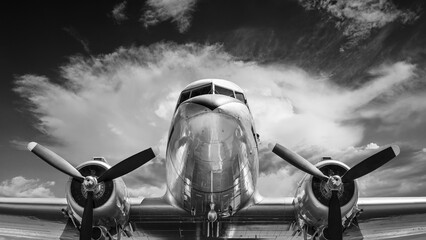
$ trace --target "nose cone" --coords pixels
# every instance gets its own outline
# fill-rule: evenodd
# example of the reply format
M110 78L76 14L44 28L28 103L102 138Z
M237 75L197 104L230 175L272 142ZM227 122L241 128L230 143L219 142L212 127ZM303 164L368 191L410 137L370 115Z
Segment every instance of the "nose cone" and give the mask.
M219 144L218 147L225 144L229 141L233 141L233 137L234 138L241 135L241 129L237 121L233 118L228 115L219 113L216 110L211 112L207 112L193 117L188 120L190 126L189 130L193 140L203 145L209 144L212 145ZM215 156L212 160L221 157L219 156Z
M239 141L243 134L239 119L237 115L235 115L235 111L229 111L225 107L235 102L234 107L245 107L242 102L234 98L222 95L213 95L202 95L188 100L185 107L189 114L187 116L188 133L191 137L194 149L194 156L201 161L209 162L213 171L222 171L225 162L229 162L234 154L232 151L234 142Z
M240 101L232 97L216 94L208 94L204 95L201 95L190 99L185 102L188 103L197 104L205 107L211 110L214 110L219 107L229 103L241 103Z
M183 174L184 178L192 179L193 188L205 192L211 192L211 180L210 178L212 171L214 180L213 189L214 192L222 191L233 187L233 176L239 176L239 157L248 155L244 152L246 142L245 128L237 112L243 112L247 108L244 103L236 99L222 95L202 95L186 101L179 106L177 114L174 120L174 128L170 140L171 145L169 145L168 153L179 174Z

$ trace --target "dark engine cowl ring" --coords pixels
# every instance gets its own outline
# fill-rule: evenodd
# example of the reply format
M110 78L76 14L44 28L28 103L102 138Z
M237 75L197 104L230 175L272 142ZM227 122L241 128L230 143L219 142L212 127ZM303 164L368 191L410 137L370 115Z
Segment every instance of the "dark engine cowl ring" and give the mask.
M315 196L320 203L326 206L328 206L331 195L331 190L327 185L327 181L325 181L316 177L312 177L312 190ZM354 195L355 191L355 182L350 182L348 183L343 183L338 191L338 197L340 202L340 206L343 206L350 202L350 201ZM347 170L343 167L338 165L330 164L329 165L325 165L319 168L321 172L322 172L327 176L332 176L337 175L341 177L345 174Z
M112 194L114 189L114 185L113 181L107 181L96 184L98 185L95 187L94 196L94 208L100 207L108 201ZM70 186L71 194L72 197L79 206L84 207L86 203L87 195L87 189L80 182L73 179ZM103 166L99 165L88 165L78 169L81 174L86 177L87 176L99 177L101 175L108 169Z

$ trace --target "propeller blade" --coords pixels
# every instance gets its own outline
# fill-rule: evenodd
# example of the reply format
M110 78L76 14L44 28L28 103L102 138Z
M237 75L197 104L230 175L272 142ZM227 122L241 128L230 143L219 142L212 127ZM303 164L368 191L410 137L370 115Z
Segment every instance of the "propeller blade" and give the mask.
M342 181L346 183L346 182L350 182L371 172L375 170L394 158L400 153L400 149L397 145L393 145L369 157L356 165L346 172L342 177Z
M134 170L143 165L147 162L156 157L156 155L151 147L130 157L120 162L109 169L105 172L98 178L98 182L106 181L115 179L116 178L120 177Z
M41 145L35 142L30 142L27 147L28 149L40 158L50 165L64 173L68 175L81 182L83 182L84 178L79 171L68 162L64 159L52 151Z
M342 225L341 212L340 203L338 197L338 191L334 190L332 190L332 195L329 202L328 221L327 233L327 238L329 239L338 240L342 240Z
M302 157L296 153L290 150L279 144L276 144L272 151L277 155L288 162L294 166L307 173L317 177L321 179L328 180L328 177L321 172L320 170L307 160Z
M80 240L91 240L92 236L93 214L94 203L93 198L93 191L88 191L87 194L86 205L85 205L83 213L81 226L80 231Z

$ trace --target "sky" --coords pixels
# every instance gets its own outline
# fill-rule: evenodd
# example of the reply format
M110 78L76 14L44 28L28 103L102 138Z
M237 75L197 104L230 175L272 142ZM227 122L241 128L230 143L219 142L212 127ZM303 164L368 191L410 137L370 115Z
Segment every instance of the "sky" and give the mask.
M370 155L392 144L400 146L402 154L381 168L359 180L360 196L423 196L426 191L426 73L426 21L424 1L358 0L349 1L271 0L119 0L115 1L24 1L5 4L1 22L2 36L0 40L0 127L0 197L64 197L67 177L42 161L25 149L28 142L35 141L47 146L76 166L96 156L104 156L111 165L151 146L159 147L161 156L123 178L133 197L161 196L165 191L165 159L166 138L176 102L181 90L192 81L204 78L220 78L232 81L245 90L260 138L260 176L257 188L264 197L292 197L303 174L270 152L272 144L279 143L295 151L313 163L319 162L323 156L330 156L352 167Z

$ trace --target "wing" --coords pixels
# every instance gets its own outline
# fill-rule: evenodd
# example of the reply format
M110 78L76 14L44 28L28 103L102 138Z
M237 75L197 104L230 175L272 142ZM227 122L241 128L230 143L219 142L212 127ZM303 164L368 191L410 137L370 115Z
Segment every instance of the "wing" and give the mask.
M280 198L264 198L257 196L255 199L255 203L243 209L231 217L224 230L224 238L249 238L257 239L261 238L276 239L297 239L298 236L294 237L294 233L296 228L296 220L292 197Z
M263 238L296 239L291 236L293 232L292 229L295 219L294 209L292 204L293 198L280 198L272 199L268 198L258 199L245 208L231 215L228 213L219 213L220 217L218 222L209 225L205 216L197 217L191 216L191 214L177 207L171 205L163 198L141 200L139 206L133 201L130 215L131 220L136 228L134 235L135 239L176 239L180 238L191 239L204 239L209 228L213 228L216 236L227 239L238 238Z
M359 216L357 226L353 226L350 231L348 231L347 236L354 237L361 235L364 239L426 239L426 197L386 197L384 198L360 198L358 202L358 208L362 209L362 212Z
M358 207L363 210L354 225L345 231L345 239L424 239L426 235L426 197L407 198L359 198ZM0 236L9 239L78 239L79 234L74 225L62 212L66 207L66 200L62 198L0 198ZM303 234L297 231L295 215L293 205L293 198L259 198L250 205L238 212L232 214L222 213L219 222L211 226L221 238L247 238L303 239ZM170 239L185 238L189 239L200 238L204 237L209 223L202 217L195 217L178 207L172 205L163 198L147 198L143 199L131 199L130 219L135 229L133 239Z
M66 209L66 200L63 198L0 198L0 239L4 238L5 239L78 239L78 232L70 220L62 213L62 209Z

